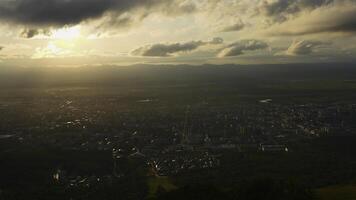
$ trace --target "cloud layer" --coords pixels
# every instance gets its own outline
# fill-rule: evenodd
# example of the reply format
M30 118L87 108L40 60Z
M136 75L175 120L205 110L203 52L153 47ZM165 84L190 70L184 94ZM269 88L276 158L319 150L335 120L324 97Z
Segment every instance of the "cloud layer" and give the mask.
M304 35L320 33L338 33L342 32L345 33L356 32L356 18L354 17L356 14L356 3L349 2L347 3L342 3L335 5L331 7L325 7L313 10L313 11L303 15L299 17L288 21L273 28L270 32L273 35L285 35L289 36L298 35Z
M317 8L320 7L328 5L334 2L334 0L264 0L262 1L261 1L258 8L257 9L258 13L262 14L270 18L272 22L283 22L287 20L294 15L299 13L305 10L312 10Z
M177 53L186 52L192 51L197 49L202 46L210 44L213 45L221 44L223 43L223 39L219 38L215 38L212 40L207 42L199 41L192 41L184 43L175 43L159 44L147 45L136 49L131 52L131 55L135 56L154 57L166 57L171 56Z
M330 43L318 41L311 41L304 40L300 41L294 41L291 45L286 52L287 55L309 55L313 53L316 50L330 45Z
M0 0L0 42L6 49L0 48L2 55L17 57L24 55L28 58L50 57L67 59L71 57L88 57L94 55L109 60L113 57L124 60L144 61L185 60L189 62L194 62L199 59L205 62L230 62L264 59L270 62L288 62L292 60L304 61L326 59L335 60L356 55L356 0ZM10 48L14 43L28 45L27 49ZM173 57L168 59L151 59L146 57ZM210 42L204 38L214 38ZM24 40L24 38L34 38L31 40Z
M243 40L231 44L226 47L219 52L218 57L222 58L225 57L230 57L242 55L247 51L252 51L265 49L269 47L269 45L263 41L259 40Z
M219 8L219 14L214 17L222 22L220 32L231 32L243 30L247 25L240 19L245 16L244 20L253 18L257 16L262 18L252 22L247 21L246 23L253 26L258 27L261 21L268 24L268 29L273 24L281 25L271 31L276 35L298 35L328 32L355 32L356 28L356 19L353 17L356 13L356 1L352 0L257 0L253 1L241 0L204 0L199 3L193 0L4 0L0 2L0 22L20 25L25 27L20 35L26 38L30 38L38 34L47 33L49 28L61 28L65 26L72 26L83 23L89 23L96 20L101 21L96 23L94 29L113 28L127 27L136 24L154 13L158 13L168 16L174 16L201 11L206 11L209 6L208 15L213 7ZM253 10L254 14L248 12L248 10ZM236 14L237 9L242 14ZM255 30L255 32L259 32L263 30Z
M230 32L239 31L245 28L245 24L240 20L239 21L231 25L229 25L225 27L220 31L222 32Z

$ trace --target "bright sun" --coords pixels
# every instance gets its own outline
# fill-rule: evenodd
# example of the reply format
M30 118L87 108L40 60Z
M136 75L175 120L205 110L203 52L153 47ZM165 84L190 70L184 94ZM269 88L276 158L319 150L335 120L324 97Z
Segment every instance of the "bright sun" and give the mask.
M57 40L71 40L80 38L81 35L80 26L76 26L72 27L68 27L56 30L52 33L51 38Z
M80 26L76 26L72 27L67 27L56 30L51 33L50 40L47 45L48 46L37 48L35 53L33 54L32 58L49 58L80 55L80 52L78 52L78 47L83 39L82 34L81 36Z

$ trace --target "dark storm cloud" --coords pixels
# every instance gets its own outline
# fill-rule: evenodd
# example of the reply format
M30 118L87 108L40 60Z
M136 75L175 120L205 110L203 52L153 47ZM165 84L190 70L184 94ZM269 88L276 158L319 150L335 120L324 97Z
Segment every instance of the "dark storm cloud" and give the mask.
M272 22L283 22L287 20L290 16L298 13L304 10L312 10L322 6L325 6L330 4L338 0L275 0L273 1L263 0L257 9L258 13L262 14L268 17L269 17ZM340 0L338 1L342 1L344 0Z
M331 43L324 42L320 41L311 41L304 40L300 41L294 41L288 49L286 53L288 54L286 55L308 55L312 54L315 50L331 45Z
M110 0L16 0L12 1L7 1L0 3L0 17L3 19L12 21L18 23L28 24L45 25L67 25L76 24L86 19L98 17L102 15L107 11L117 6L118 1ZM130 8L131 5L127 2L124 1L121 7Z
M187 52L195 50L202 46L210 44L213 45L222 44L224 39L220 38L214 38L214 39L208 42L198 41L192 41L184 43L163 44L156 44L144 46L134 50L130 54L134 56L155 57L166 57L171 56L176 53L185 52Z
M263 41L257 40L243 40L236 42L229 45L222 49L218 55L218 57L228 57L237 56L245 54L246 51L252 51L265 49L269 47L269 45Z
M158 11L170 14L176 14L190 12L194 12L195 9L194 4L188 4L181 0L4 0L0 2L0 20L24 25L41 26L52 26L61 27L67 25L74 25L87 20L99 18L106 14L111 13L116 17L129 12L141 11L140 16L146 16L151 12Z
M39 31L36 29L24 29L21 33L21 35L20 33L21 37L26 38L31 38L39 34Z
M46 29L41 29L29 28L31 29L25 28L25 30L24 28L20 34L21 37L26 38L31 38L35 37L35 36L40 34L45 35L50 35L50 31Z

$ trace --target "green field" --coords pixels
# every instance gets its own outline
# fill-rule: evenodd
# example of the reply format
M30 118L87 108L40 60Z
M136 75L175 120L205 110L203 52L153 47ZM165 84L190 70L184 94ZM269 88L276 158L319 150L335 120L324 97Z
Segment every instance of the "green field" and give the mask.
M148 195L149 198L155 197L156 194L159 188L163 188L167 192L178 188L171 182L171 180L167 177L152 177L148 178L148 186L149 190Z
M343 186L335 186L323 188L317 190L317 196L318 196L320 200L355 200L356 198L356 185L347 185Z

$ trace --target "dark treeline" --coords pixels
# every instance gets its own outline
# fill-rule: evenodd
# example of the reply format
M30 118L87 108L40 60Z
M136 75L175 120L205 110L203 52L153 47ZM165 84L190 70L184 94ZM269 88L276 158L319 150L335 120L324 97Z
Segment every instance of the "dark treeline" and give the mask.
M356 69L355 64L345 63L330 63L328 64L291 64L285 65L281 64L277 65L203 65L199 66L179 65L137 65L122 67L124 66L110 66L92 67L88 66L75 68L53 68L31 67L27 68L11 67L2 67L0 70L0 87L33 87L56 86L110 86L143 85L178 84L232 84L236 83L250 85L255 83L259 83L296 80L346 80L356 78Z

